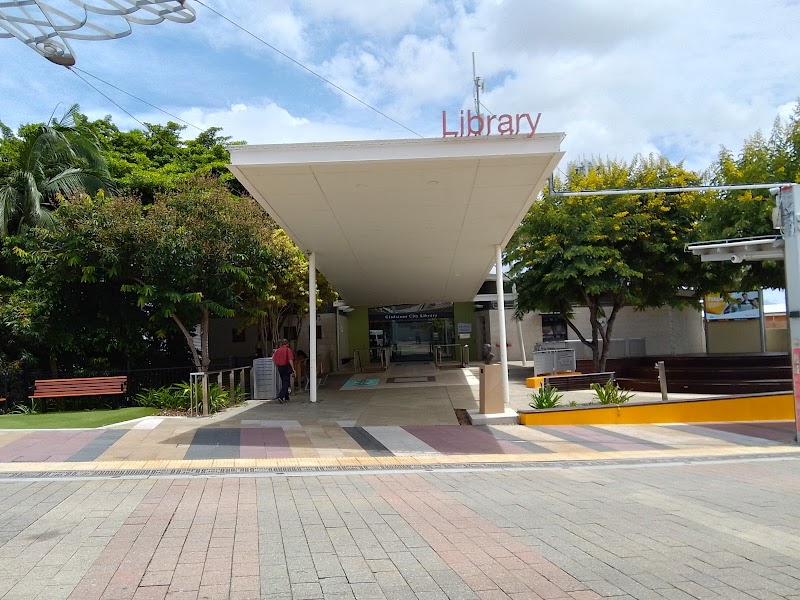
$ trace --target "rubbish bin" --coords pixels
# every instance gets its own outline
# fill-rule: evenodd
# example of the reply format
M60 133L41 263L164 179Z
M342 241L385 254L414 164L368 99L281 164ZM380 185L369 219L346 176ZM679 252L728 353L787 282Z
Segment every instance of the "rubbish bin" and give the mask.
M505 409L503 400L502 379L502 365L498 364L489 364L480 366L479 408L479 414L494 414L503 413Z

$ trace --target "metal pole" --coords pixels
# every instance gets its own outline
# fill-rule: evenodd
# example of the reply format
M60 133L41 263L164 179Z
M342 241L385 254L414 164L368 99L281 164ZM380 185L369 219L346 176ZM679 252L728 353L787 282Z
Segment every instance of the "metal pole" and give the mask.
M721 185L673 187L629 189L591 190L569 191L556 192L553 187L553 182L551 177L549 195L558 197L577 196L631 195L647 193L667 193L690 192L727 191L761 189L770 189L778 187L785 184L774 183L764 184Z
M790 358L792 367L794 401L795 407L795 440L800 442L800 230L800 184L783 186L778 192L777 205L782 217L781 229L785 239L785 260L787 311L789 335L791 350Z
M658 377L661 391L662 401L667 401L668 399L667 385L665 365L665 361L658 361L655 366L658 371Z
M203 416L209 416L210 413L209 408L209 393L208 374L205 372L203 372L202 377L202 384L203 406Z
M336 358L336 365L334 370L338 372L341 368L340 345L339 318L339 308L336 306L334 306L335 314L335 324Z
M505 406L510 404L508 369L507 336L506 338L505 303L503 283L502 262L502 249L500 245L496 245L496 279L499 325L499 335L500 353L502 372L502 385L504 402Z
M522 329L522 321L518 319L517 326L518 334L522 356L522 361L523 367L526 367L527 365L526 353L524 343Z
M310 401L313 403L317 401L317 350L316 327L316 276L315 253L310 251L309 256L309 348L309 379Z
M764 299L764 288L759 288L758 294L760 334L761 340L761 352L765 353L767 350L766 317L765 318Z

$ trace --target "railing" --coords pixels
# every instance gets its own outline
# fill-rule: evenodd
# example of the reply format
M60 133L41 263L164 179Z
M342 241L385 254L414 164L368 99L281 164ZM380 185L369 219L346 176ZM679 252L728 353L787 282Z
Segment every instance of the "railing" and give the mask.
M210 416L209 398L210 400L209 383L215 380L220 389L224 389L224 379L226 374L228 377L228 388L232 397L234 396L236 388L236 374L239 373L239 384L243 389L247 389L247 371L252 367L243 367L239 368L202 372L194 372L190 373L190 412L192 416L201 416L201 407L202 409L202 416Z
M534 376L576 371L576 352L572 349L551 349L549 350L538 350L533 353Z
M434 360L436 368L440 368L445 364L445 359L450 359L446 362L459 364L463 368L469 367L469 346L457 344L444 344L434 346Z
M379 353L381 362L381 366L383 370L388 370L391 360L391 348L385 347L387 348L380 348Z

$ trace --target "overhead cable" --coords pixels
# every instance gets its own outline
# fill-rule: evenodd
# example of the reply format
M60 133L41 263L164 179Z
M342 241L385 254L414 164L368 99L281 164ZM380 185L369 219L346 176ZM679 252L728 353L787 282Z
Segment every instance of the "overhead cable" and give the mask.
M90 87L98 93L104 97L110 102L142 126L144 130L147 130L147 126L141 121L134 116L124 108L107 95L100 90L85 78L73 67L65 67L74 74Z
M200 0L194 0L194 3L199 4L240 30L255 39L293 63L321 80L342 93L397 125L422 139L422 135L406 126L370 104L354 95L297 60L283 52L260 37Z
M126 91L111 83L97 76L75 66L71 67L71 69L93 78L98 81L143 103L181 122L202 132L204 129L193 124L147 101L131 93Z

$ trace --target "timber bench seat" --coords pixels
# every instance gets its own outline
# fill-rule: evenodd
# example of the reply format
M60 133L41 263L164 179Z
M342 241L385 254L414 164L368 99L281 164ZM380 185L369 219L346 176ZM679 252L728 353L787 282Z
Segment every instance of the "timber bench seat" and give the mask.
M543 385L548 385L562 391L589 389L592 383L606 384L608 381L615 383L615 372L602 372L600 373L592 373L577 375L556 375L544 377Z
M113 376L111 377L103 377L36 380L34 384L34 394L28 397L32 399L45 398L59 398L101 395L126 394L127 388L127 376Z

